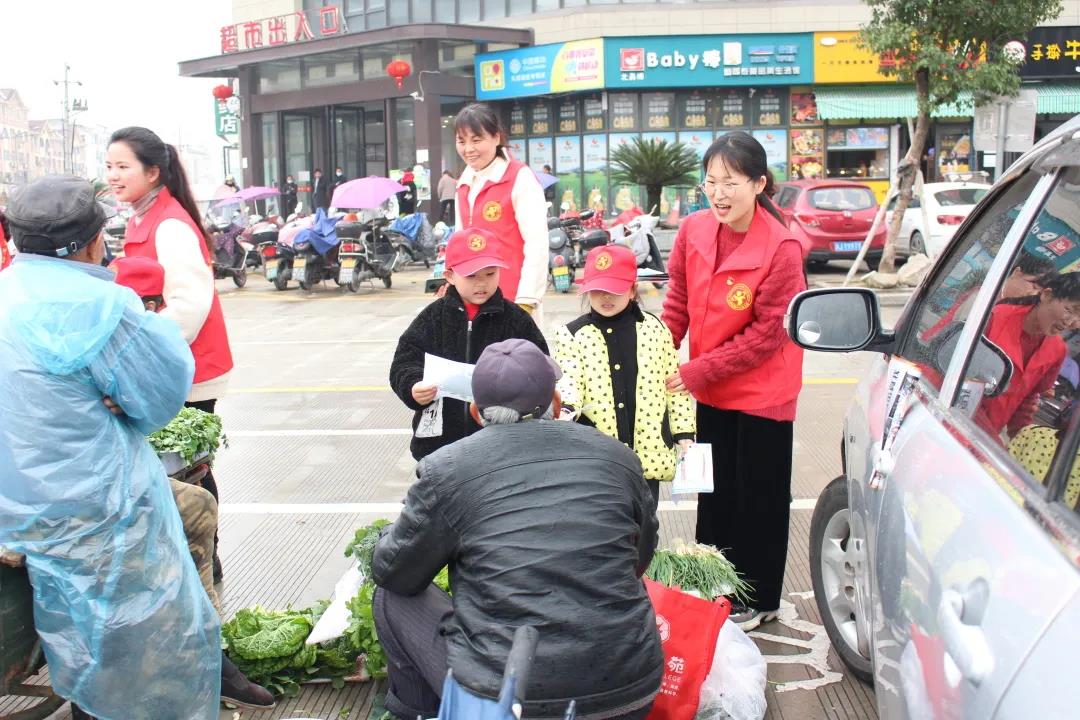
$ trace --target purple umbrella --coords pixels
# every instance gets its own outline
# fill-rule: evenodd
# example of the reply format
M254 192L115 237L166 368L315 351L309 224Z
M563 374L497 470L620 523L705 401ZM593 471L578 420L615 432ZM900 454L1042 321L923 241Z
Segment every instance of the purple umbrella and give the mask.
M214 204L215 209L228 205L248 201L253 201L271 197L281 194L279 189L268 187L254 186L240 190Z
M370 176L349 181L341 185L334 191L330 205L337 208L373 209L377 208L390 197L408 189L404 186L386 177Z
M555 176L547 173L534 171L535 174L540 183L542 188L545 189L559 182L558 178Z

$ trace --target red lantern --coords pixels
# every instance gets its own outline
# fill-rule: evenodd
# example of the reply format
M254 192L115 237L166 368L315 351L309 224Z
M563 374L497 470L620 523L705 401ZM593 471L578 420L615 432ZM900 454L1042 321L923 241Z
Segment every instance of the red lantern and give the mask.
M214 87L212 92L214 97L219 100L223 101L233 96L233 90L231 86L223 84Z
M403 89L403 80L411 74L411 67L409 63L403 60L394 60L387 66L386 71L388 75L394 79L398 89Z

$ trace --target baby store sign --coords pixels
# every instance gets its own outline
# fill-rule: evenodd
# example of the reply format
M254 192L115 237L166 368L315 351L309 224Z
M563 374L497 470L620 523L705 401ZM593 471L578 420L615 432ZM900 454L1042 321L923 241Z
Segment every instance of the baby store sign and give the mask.
M787 85L813 82L813 35L809 33L786 34L671 36L605 38L605 84L607 88L630 87L696 87L704 85Z

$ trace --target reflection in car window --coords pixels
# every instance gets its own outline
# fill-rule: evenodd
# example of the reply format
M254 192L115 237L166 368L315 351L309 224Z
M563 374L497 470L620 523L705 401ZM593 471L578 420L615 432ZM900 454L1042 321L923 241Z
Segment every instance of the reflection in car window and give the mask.
M853 211L871 209L877 204L872 191L867 188L857 187L849 187L847 188L826 188L811 190L808 195L808 201L811 207L821 210L840 211Z
M1031 193L1038 179L1037 173L1027 172L1015 181L989 205L978 210L978 218L963 237L957 240L941 261L920 306L916 308L911 331L907 333L899 352L901 356L918 364L922 369L925 382L938 391L951 356L942 348L949 347L946 343L968 318L973 302L1008 231L1017 217L1016 212Z

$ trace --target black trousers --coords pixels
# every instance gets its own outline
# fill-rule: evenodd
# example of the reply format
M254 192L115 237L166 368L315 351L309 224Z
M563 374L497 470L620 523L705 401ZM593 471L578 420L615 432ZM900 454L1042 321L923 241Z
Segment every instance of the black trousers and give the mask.
M769 420L737 411L721 410L698 402L697 417L697 441L712 444L714 493L698 495L696 540L700 543L713 545L721 549L752 588L752 608L768 611L779 609L788 546L793 442L793 423Z
M377 587L373 597L373 611L376 630L387 659L388 685L385 706L390 713L402 720L413 720L418 717L433 718L438 714L441 693L448 667L448 653L446 639L439 633L439 626L444 617L453 611L452 601L446 593L433 584L416 596L405 596ZM643 720L651 709L651 704L646 708L608 720Z
M453 224L455 217L455 200L451 199L452 200L442 200L440 203L440 209L439 216L436 222L441 221L446 222L448 226Z

